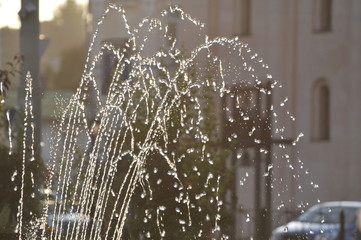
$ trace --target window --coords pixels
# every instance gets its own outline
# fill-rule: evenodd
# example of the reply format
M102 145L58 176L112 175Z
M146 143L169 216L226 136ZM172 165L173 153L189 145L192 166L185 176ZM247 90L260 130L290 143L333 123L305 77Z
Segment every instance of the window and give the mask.
M108 46L103 48L103 53L102 72L102 76L101 93L105 95L107 94L115 73L118 62L119 64L119 60L116 56L115 52L123 49L127 40L128 39L122 38L118 39L111 39L103 41L103 46ZM129 76L129 64L126 64L122 73L121 79L127 79ZM129 48L125 53L125 58L130 56L129 55Z
M251 0L235 0L235 11L234 16L235 25L234 23L235 29L235 34L241 36L245 36L250 34L251 30Z
M325 80L320 80L316 82L314 87L313 98L313 127L312 132L313 136L313 140L319 141L330 140L330 91L328 86Z
M322 32L329 31L331 30L332 18L332 0L314 0L314 31L317 32Z

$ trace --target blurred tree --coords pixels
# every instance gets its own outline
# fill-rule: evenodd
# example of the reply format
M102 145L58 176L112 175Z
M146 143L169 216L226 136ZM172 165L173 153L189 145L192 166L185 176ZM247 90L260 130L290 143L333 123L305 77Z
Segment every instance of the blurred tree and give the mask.
M54 80L53 84L55 89L70 90L74 90L78 87L82 74L84 66L86 54L85 48L85 44L81 44L83 45L73 47L69 49L65 50L61 54L61 59L60 68L56 75L54 76Z
M9 88L12 81L18 72L18 65L22 59L20 56L15 56L13 62L8 63L9 69L0 69L0 83L2 86L0 93L0 129L1 133L0 152L0 232L14 232L19 208L21 184L22 178L22 171L23 151L30 152L30 147L24 150L23 139L24 124L22 119L19 115L15 120L11 111L4 108L4 104L6 96L6 92ZM25 225L35 220L36 217L40 217L41 211L41 190L44 172L44 166L39 156L35 156L35 160L27 159L25 164L26 172L24 182L24 196L23 221ZM11 126L5 118L10 118L12 122ZM10 149L10 138L12 138L12 146Z
M20 199L22 164L22 157L23 149L21 131L20 131L17 138L14 139L15 145L10 154L10 148L4 144L0 144L0 213L0 232L14 232L19 208ZM43 162L39 160L39 157L35 157L35 161L27 160L25 165L26 171L24 183L24 197L23 201L24 205L23 212L23 222L26 227L32 221L34 221L41 216L42 211L41 198L42 200L41 188L44 177L44 167ZM30 149L25 150L30 152ZM16 130L21 130L20 128Z
M1 69L5 69L6 67L6 62L20 52L19 47L20 46L19 39L19 29L15 29L7 27L4 27L0 29L0 34L1 38L0 45L1 50L0 59Z
M67 0L63 5L59 7L59 9L55 11L54 15L54 20L56 24L62 26L66 26L67 30L65 31L74 32L79 31L78 27L85 27L85 15L84 11L83 6L78 4L75 0Z
M7 92L10 88L11 82L19 72L18 67L22 60L22 56L15 55L13 59L13 62L6 62L6 66L2 69L0 69L0 112L4 118L0 117L0 126L5 126L5 116L3 104L5 101L6 94ZM4 129L0 129L0 138L1 142L3 142L5 137L4 134Z
M222 147L222 141L217 116L214 112L216 108L216 93L212 84L215 80L211 67L207 68L207 75L201 78L194 67L186 70L187 80L184 73L176 81L178 92L190 92L186 94L178 94L172 91L170 98L176 101L164 123L162 130L167 140L156 137L151 139L161 148L166 145L164 152L158 149L149 150L142 179L143 184L138 184L132 197L124 231L125 239L139 239L143 236L148 239L210 239L217 233L226 232L232 224L233 220L225 205L224 197L232 177L232 170L225 170L224 167L230 151ZM163 95L168 89L160 80L159 91L150 86L147 90L149 102L139 102L144 92L139 91L139 96L131 99L138 110L132 126L135 130L131 137L125 139L129 146L121 152L133 151L134 155L138 155L141 150L136 148L132 150L132 142L140 146L145 139L152 121L147 121L147 117L155 118L156 110L163 100ZM123 159L118 166L114 189L118 189L125 180L124 176L134 159ZM110 207L104 219L104 226L111 224L114 230L118 219L114 219L110 223L111 207ZM167 158L175 162L177 171L175 172L166 160ZM159 79L167 79L160 71ZM185 90L190 86L197 86L192 90ZM113 206L115 202L111 198L109 206ZM222 230L217 229L217 223ZM161 236L164 229L165 236ZM145 78L146 82L151 80ZM220 182L218 176L222 177Z
M42 23L42 32L45 36L50 38L50 44L42 60L43 66L43 75L46 80L48 89L53 89L74 90L80 81L81 74L84 66L86 54L86 41L87 33L86 29L87 25L86 20L86 13L83 5L78 4L75 0L68 0L54 13L54 17L51 21Z

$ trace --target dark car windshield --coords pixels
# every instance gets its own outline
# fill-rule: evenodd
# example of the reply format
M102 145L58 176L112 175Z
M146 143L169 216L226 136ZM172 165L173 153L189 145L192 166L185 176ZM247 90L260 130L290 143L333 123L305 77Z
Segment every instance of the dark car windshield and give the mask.
M306 212L297 219L297 220L302 222L319 223L324 223L329 224L336 223L340 223L340 215L341 211L343 211L345 215L345 223L348 224L355 223L356 219L357 212L359 208L351 207L322 207L309 211Z

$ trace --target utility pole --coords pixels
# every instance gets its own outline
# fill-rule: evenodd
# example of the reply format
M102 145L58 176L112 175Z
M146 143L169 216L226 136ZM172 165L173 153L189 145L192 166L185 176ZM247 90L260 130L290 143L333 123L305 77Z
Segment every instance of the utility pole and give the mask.
M25 97L25 89L26 85L25 81L27 72L30 72L33 80L33 89L32 104L34 112L34 146L35 156L39 158L41 155L40 141L41 143L41 98L42 94L40 81L39 66L40 59L39 40L40 29L39 16L39 0L21 0L21 9L19 15L21 20L20 39L20 52L23 58L23 61L21 65L21 73L18 94L18 102L20 110L24 109Z
M229 147L233 147L233 158L237 155L234 152L240 150L248 157L248 152L251 148L254 153L254 158L253 165L255 174L254 179L254 232L256 240L265 240L269 239L272 228L272 184L273 180L272 163L272 146L275 144L281 144L286 145L290 144L294 141L290 139L276 139L272 138L272 126L273 122L272 118L273 114L272 107L272 93L271 82L266 83L257 87L249 85L241 87L235 87L231 92L230 104L223 98L223 105L227 105L228 108L232 109L233 122L225 122L224 139L229 139L234 133L237 134L237 139L233 141ZM237 212L237 208L236 186L239 179L235 179L234 187L231 201L232 201L233 212ZM232 159L233 164L237 162L237 159ZM262 180L264 177L264 189L262 186ZM233 229L233 238L235 238L235 229ZM261 149L263 149L264 154L261 154Z

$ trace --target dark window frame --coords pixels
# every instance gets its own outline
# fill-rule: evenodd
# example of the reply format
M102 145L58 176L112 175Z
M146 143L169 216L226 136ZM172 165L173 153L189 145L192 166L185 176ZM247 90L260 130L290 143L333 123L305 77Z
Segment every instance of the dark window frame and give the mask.
M322 79L317 81L314 85L313 90L312 113L312 141L329 141L331 138L331 93L330 88L326 80Z
M234 21L235 35L238 36L242 37L251 35L252 23L252 0L236 0L235 3Z
M313 5L314 10L313 17L313 31L316 33L321 33L328 32L332 31L332 27L333 7L333 0L313 0L314 2L314 7Z

